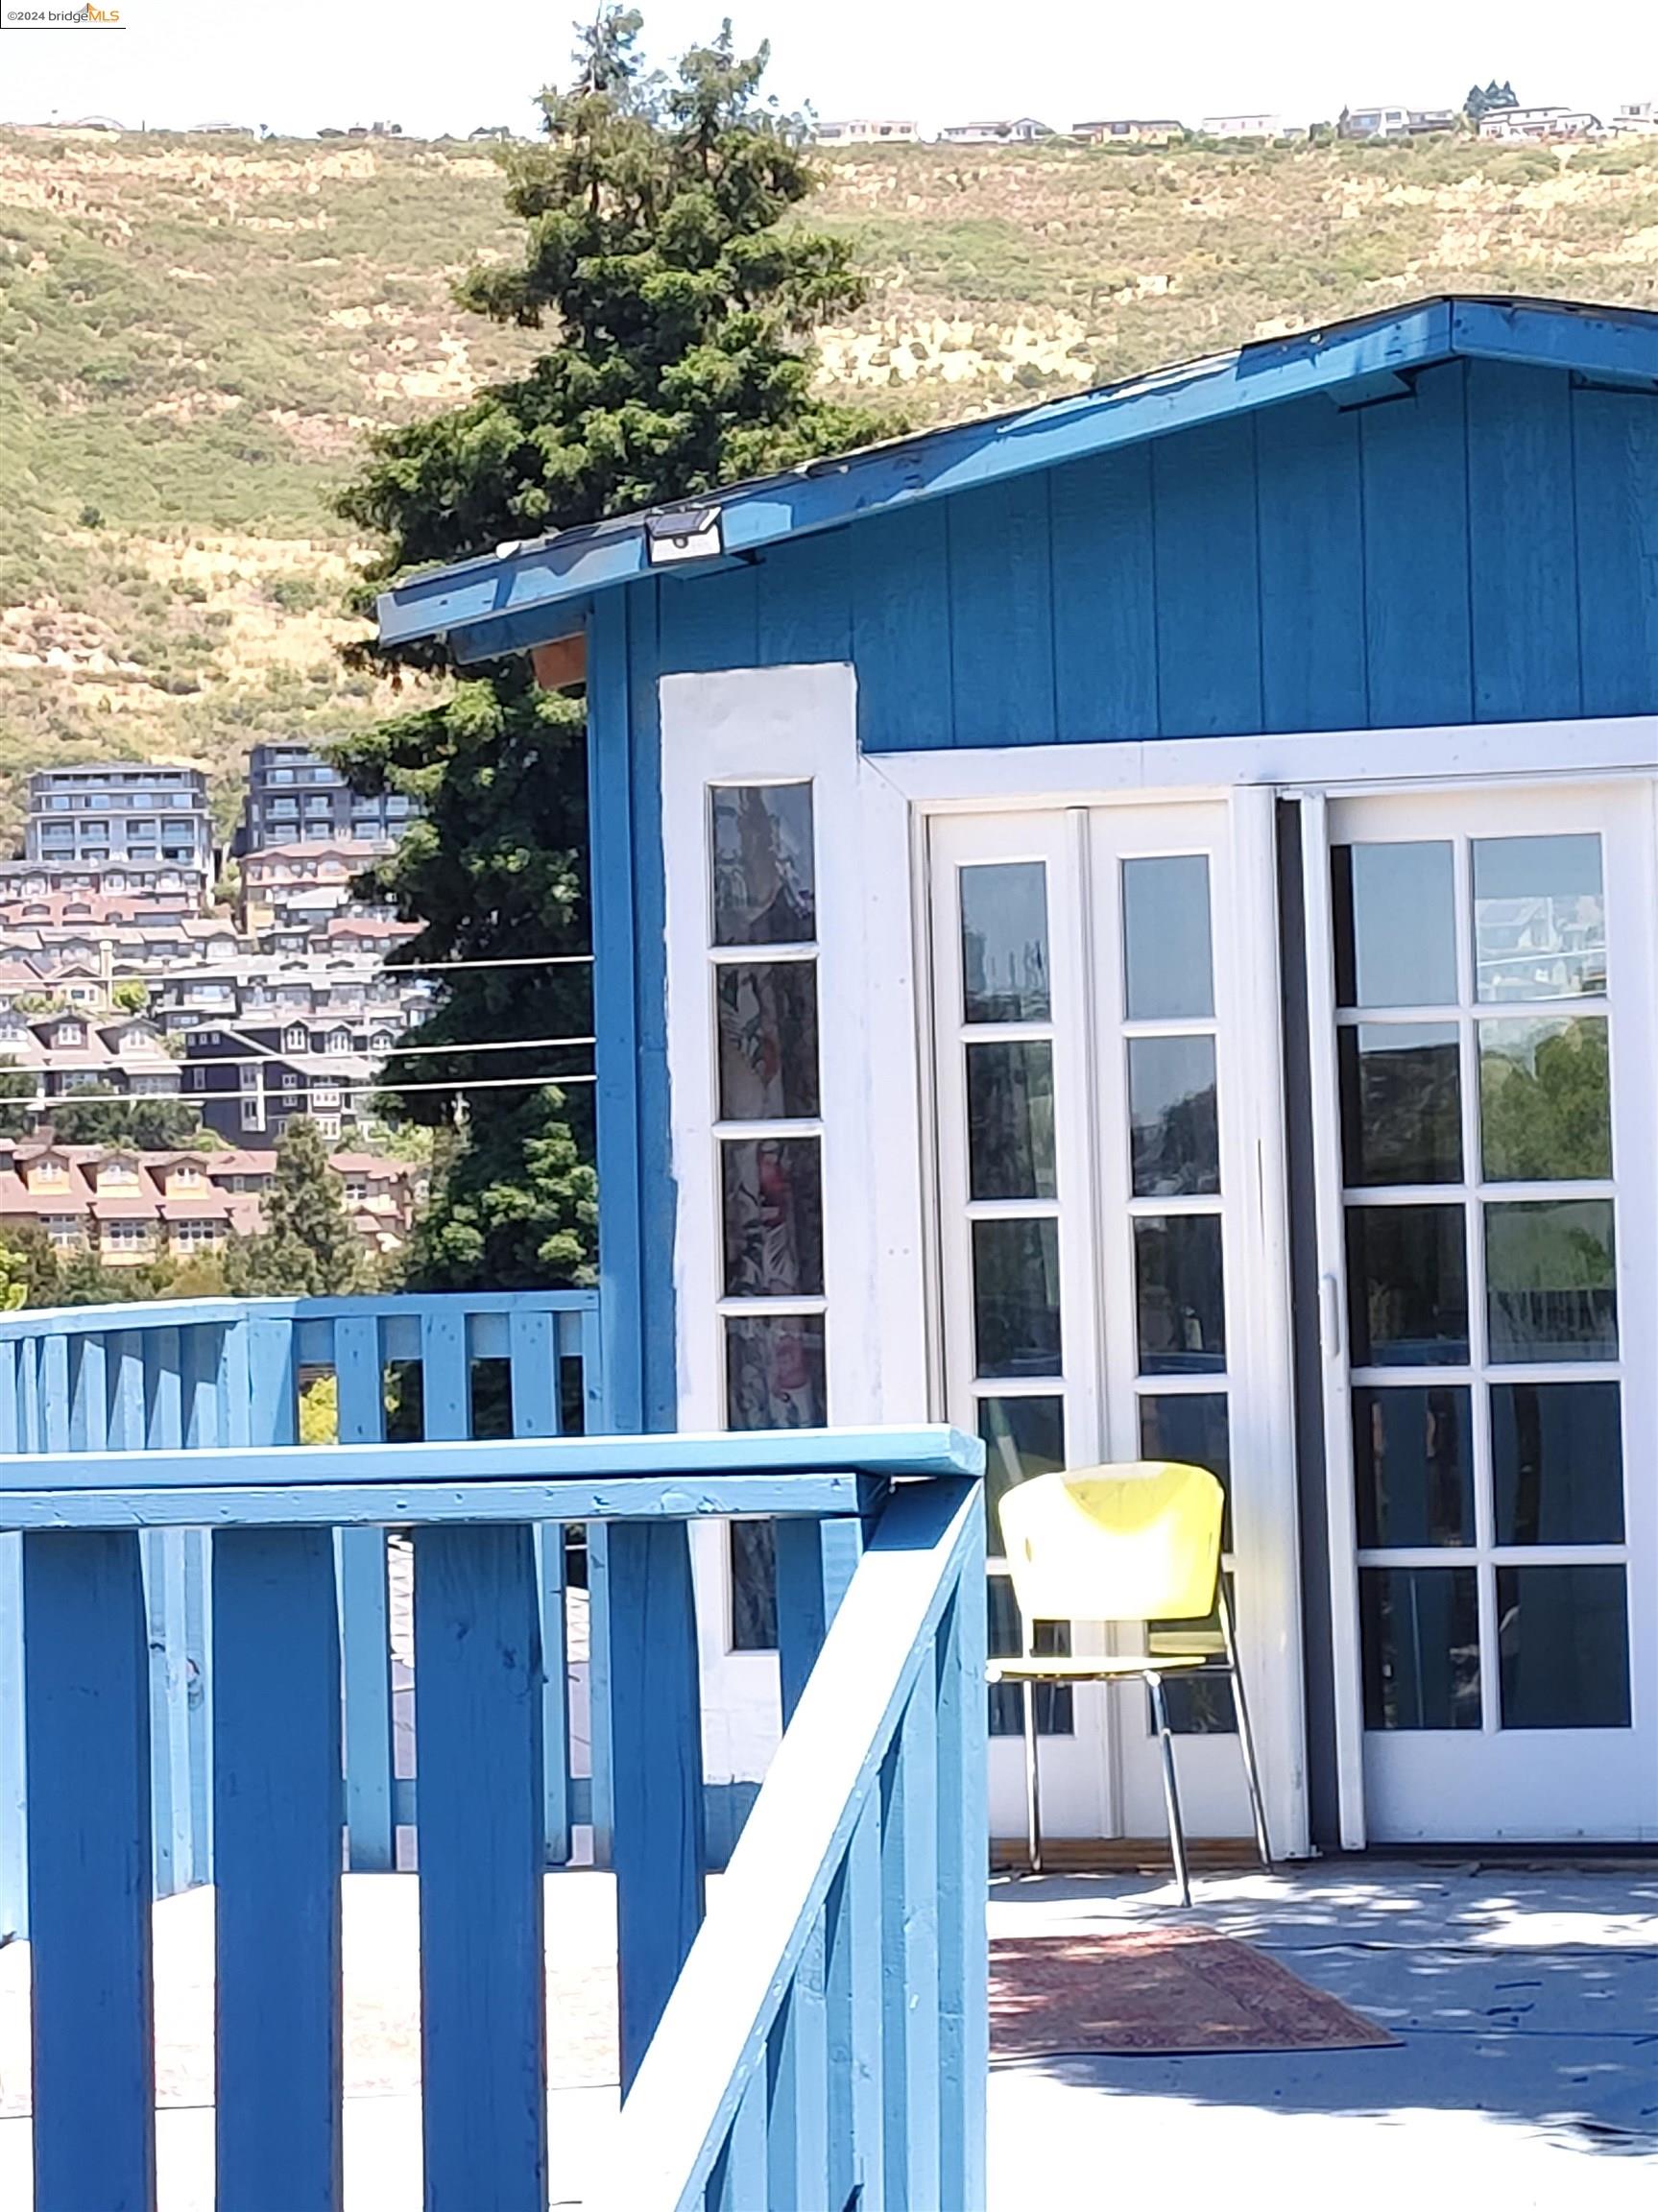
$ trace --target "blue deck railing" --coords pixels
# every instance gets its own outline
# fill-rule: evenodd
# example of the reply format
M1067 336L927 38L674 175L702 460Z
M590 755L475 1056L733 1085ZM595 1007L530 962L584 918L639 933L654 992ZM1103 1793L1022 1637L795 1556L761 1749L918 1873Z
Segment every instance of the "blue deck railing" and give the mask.
M618 2005L626 2098L610 2173L614 2212L821 2212L982 2203L985 2054L983 1603L979 1446L943 1430L692 1437L557 1436L559 1358L582 1344L588 1309L521 1301L191 1309L12 1319L0 1338L0 1410L22 1450L0 1459L0 1543L12 1579L0 1617L20 1629L24 1791L12 1810L29 1888L36 2208L151 2206L155 2183L151 1901L160 1821L194 1831L201 1775L215 1913L216 2197L245 2212L342 2206L341 1878L349 1807L351 1544L412 1530L416 1849L419 1863L423 2174L426 2205L539 2209L549 2200L541 1887L548 1856L548 1556L574 1524L647 1596L674 1525L711 1514L777 1519L784 1738L714 1903L663 2001L663 1930L701 1898L700 1809L673 1751L698 1734L695 1647L670 1588L660 1637L615 1638L607 1705L617 1731ZM423 1362L424 1441L291 1444L297 1380L334 1358L343 1431L382 1418L387 1359L414 1342ZM204 1576L199 1622L183 1602L183 1653L207 1692L180 1714L169 1672L157 1696L155 1591L178 1599L176 1538L196 1546ZM454 1436L479 1401L475 1361L506 1356L516 1439Z
M153 1782L153 1727L176 1718L152 1688L156 1545L190 1532L205 1556L205 1750L212 1814L217 2200L247 2212L342 2207L341 1880L345 1828L341 1541L394 1527L413 1529L425 2205L541 2208L549 2200L541 1890L546 1849L545 1536L573 1523L618 1537L714 1514L779 1519L783 1744L623 2104L612 2172L615 2212L841 2212L844 2205L976 2205L984 2200L984 1617L976 1445L949 1431L384 1442L302 1447L238 1442L244 1413L284 1428L308 1313L259 1309L201 1320L199 1341L156 1356L108 1313L61 1335L13 1337L17 1431L35 1449L0 1458L0 1527L12 1542L20 1604L36 2207L149 2207L155 2194L152 1865L180 1807ZM619 1918L673 1920L687 1887L701 1887L699 1778L692 1763L625 1795L646 1832L619 1835ZM611 1653L615 1712L696 1712L694 1645ZM421 1313L427 1428L455 1411L469 1324ZM656 2005L624 1935L618 1974L621 2036ZM352 1325L388 1318L342 1309L327 1317L344 1396Z
M194 1453L297 1441L304 1398L332 1382L340 1442L385 1444L389 1415L402 1439L460 1440L487 1432L538 1438L602 1427L596 1291L287 1301L211 1300L0 1316L0 1451L48 1455L139 1451ZM183 1506L174 1520L149 1519L140 1541L154 1764L152 1837L155 1894L165 1897L212 1879L211 1575L202 1518ZM397 1830L414 1822L415 1778L397 1773L396 1695L386 1530L372 1522L341 1527L335 1541L345 1683L344 1777L349 1864L364 1871L395 1866ZM589 1560L591 1773L575 1774L565 1660L565 1547L557 1529L535 1537L545 1676L545 1846L549 1864L567 1861L573 1822L592 1823L598 1858L607 1857L609 1804L603 1536ZM26 1928L20 1551L16 1538L0 1535L0 1936ZM404 1440L387 1470L413 1474L415 1442Z

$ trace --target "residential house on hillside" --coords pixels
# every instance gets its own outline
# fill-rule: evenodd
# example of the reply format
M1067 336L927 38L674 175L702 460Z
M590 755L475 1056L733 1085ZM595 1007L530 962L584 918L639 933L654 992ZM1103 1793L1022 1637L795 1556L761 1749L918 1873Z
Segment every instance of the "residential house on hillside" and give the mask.
M1433 299L697 497L696 557L662 564L685 512L620 517L401 584L380 601L387 644L444 637L460 663L572 639L587 650L606 1381L624 1425L704 1431L947 1417L986 1440L992 1495L1053 1466L1173 1457L1213 1467L1229 1490L1227 1547L1275 1847L1651 1839L1658 1824L1658 1186L1651 1126L1658 1068L1658 315L1560 302ZM777 1735L780 1695L763 1539L694 1527L709 1779L758 1776ZM1142 1696L1079 1683L1038 1710L1047 1834L1144 1839L1162 1828L1161 1749ZM1250 1832L1229 1708L1190 1696L1174 1715L1188 1824L1214 1836ZM1020 1709L996 1696L990 1751L993 1832L1024 1834ZM994 1644L1018 1648L1005 1560L991 1561ZM1054 1627L1061 1650L1098 1655L1103 1632L1086 1620Z
M262 1200L276 1173L275 1151L219 1150L140 1151L117 1145L59 1145L49 1134L29 1143L0 1138L0 1238L10 1221L37 1223L60 1255L92 1249L107 1266L132 1266L161 1258L181 1262L259 1233L264 1227ZM406 1162L362 1153L339 1153L329 1161L353 1228L369 1251L381 1255L396 1252L406 1242L425 1194L424 1172Z
M1114 118L1072 124L1070 135L1093 143L1168 144L1185 136L1185 128L1178 120L1165 119Z
M401 976L381 967L374 957L347 951L286 958L246 953L224 965L183 971L159 980L153 993L150 1011L162 1029L176 1036L201 1026L264 1021L277 1008L322 1019L342 1013L360 1028L370 1020L374 1032L398 1035L419 1021L431 1000L430 984L421 976Z
M0 1065L35 1074L42 1098L67 1098L80 1092L134 1096L177 1096L183 1086L180 1065L168 1050L160 1028L146 1018L101 1019L79 1006L32 1019L13 1003L0 1012Z
M973 121L943 127L938 135L942 143L962 145L1032 143L1053 137L1056 133L1051 126L1036 118L1027 116L1006 119Z
M1477 130L1480 138L1499 141L1521 140L1546 141L1574 139L1599 135L1604 129L1598 117L1591 112L1558 106L1495 107L1480 116Z
M862 145L881 143L914 143L921 138L920 123L912 119L855 118L845 120L822 120L814 123L812 133L817 142L826 145Z
M43 900L51 911L66 903L85 903L108 918L143 912L196 915L201 909L202 879L193 870L174 862L137 863L129 860L61 862L14 858L0 862L0 916Z
M0 1236L11 1220L37 1222L60 1255L91 1249L108 1267L135 1266L163 1257L180 1261L222 1248L232 1235L252 1235L260 1225L256 1199L231 1199L213 1183L208 1167L214 1154L143 1153L118 1146L62 1145L48 1138L29 1144L0 1140Z
M1366 104L1344 108L1338 123L1338 132L1341 137L1356 140L1430 135L1456 130L1461 118L1458 110L1444 108L1415 108L1396 104Z
M345 1201L355 1232L368 1248L388 1256L403 1248L429 1193L429 1178L424 1170L408 1162L373 1153L342 1151L331 1156L330 1166L343 1183Z
M361 913L337 918L329 921L318 941L319 949L333 951L374 951L384 954L420 933L420 926L383 915ZM272 942L280 943L283 932L272 931Z
M230 1143L245 1143L250 1137L277 1138L294 1118L308 1117L331 1139L366 1116L370 1093L381 1063L394 1046L401 1029L391 1009L365 1009L353 1014L312 1015L273 1011L262 1020L246 1020L234 1026L192 1027L182 1038L188 1097L206 1125Z
M1614 134L1627 136L1644 136L1658 133L1658 102L1648 100L1622 103L1610 120L1610 128Z
M332 921L379 911L354 896L353 881L385 850L381 845L350 838L309 844L302 842L265 847L249 853L242 861L243 923L246 935L259 945L284 934L302 933L306 944L324 935Z
M1268 112L1242 112L1203 117L1199 127L1202 135L1219 138L1264 141L1284 135L1285 126L1281 115Z

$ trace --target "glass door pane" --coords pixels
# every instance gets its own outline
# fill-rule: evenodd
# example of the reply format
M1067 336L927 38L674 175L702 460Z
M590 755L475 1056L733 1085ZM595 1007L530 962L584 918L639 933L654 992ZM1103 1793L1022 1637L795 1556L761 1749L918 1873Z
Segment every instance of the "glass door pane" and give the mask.
M1012 1487L1075 1461L1096 1457L1088 1222L1091 1211L1084 1037L1086 1029L1075 830L1064 814L954 820L933 824L931 845L934 1031L947 1403L950 1418L985 1440L990 1654L1018 1655L1023 1635L1005 1565L997 1507ZM1045 1833L1082 1836L1105 1833L1107 1768L1096 1693L1061 1686L1036 1695ZM999 1839L1024 1832L1023 1695L1016 1685L990 1691L992 1829ZM1074 1647L1071 1623L1031 1623L1035 1650L1065 1654Z

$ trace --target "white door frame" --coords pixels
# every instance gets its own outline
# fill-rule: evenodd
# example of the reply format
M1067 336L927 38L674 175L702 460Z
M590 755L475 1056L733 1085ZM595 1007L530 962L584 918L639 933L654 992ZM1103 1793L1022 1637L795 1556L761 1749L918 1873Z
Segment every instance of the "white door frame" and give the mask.
M1345 1230L1330 856L1333 806L1362 827L1365 801L1376 802L1375 828L1382 838L1548 834L1552 829L1598 830L1603 842L1611 978L1607 998L1561 1000L1560 1013L1607 1011L1613 1029L1612 1119L1618 1213L1616 1271L1621 1347L1619 1364L1625 1439L1626 1527L1621 1552L1626 1561L1632 1740L1625 1752L1633 1776L1658 1766L1652 1706L1658 1666L1657 1514L1642 1473L1658 1433L1658 1390L1641 1347L1658 1340L1658 1289L1651 1257L1658 1238L1658 1190L1653 1171L1650 1126L1633 1127L1636 1108L1655 1095L1654 979L1658 974L1658 790L1650 776L1502 775L1462 782L1301 794L1310 1059L1340 1838L1344 1848L1364 1848L1375 1825L1368 1797L1352 1431ZM1446 1841L1573 1839L1585 1832L1579 1810L1607 1756L1598 1730L1512 1733L1516 1786L1534 1768L1538 1783L1532 1807ZM1494 1742L1488 1730L1406 1743L1412 1764L1439 1777L1425 1787L1450 1797L1479 1746ZM1478 1188L1478 1098L1463 1096L1465 1189ZM1481 1596L1482 1665L1488 1716L1495 1694L1495 1631L1488 1596ZM1476 1234L1468 1287L1471 1308L1483 1297L1483 1265ZM1636 1836L1622 1827L1606 1839L1636 1840L1651 1834L1651 1793ZM1537 1546L1538 1564L1555 1564L1558 1548ZM1552 1186L1516 1186L1517 1194L1534 1198ZM1408 1373L1429 1382L1440 1371L1426 1367ZM1490 802L1488 814L1474 812L1475 798ZM1485 1387L1475 1366L1474 1396Z

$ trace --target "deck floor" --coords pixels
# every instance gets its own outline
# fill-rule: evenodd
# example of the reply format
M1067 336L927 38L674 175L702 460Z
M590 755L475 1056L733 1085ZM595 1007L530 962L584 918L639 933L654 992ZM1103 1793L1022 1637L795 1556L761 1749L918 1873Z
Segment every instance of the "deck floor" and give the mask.
M1198 1879L1198 1917L1278 1954L1293 1970L1382 2022L1402 2039L1395 2049L1179 2058L1059 2057L997 2066L990 2096L993 2212L1103 2200L1136 2188L1162 2201L1175 2169L1232 2200L1321 2201L1337 2180L1343 2212L1418 2212L1490 2201L1509 2212L1615 2212L1658 2201L1658 1871L1543 1872L1499 1866L1357 1863ZM352 1876L347 1882L347 2201L364 2212L416 2212L420 2200L417 1886L410 1876ZM603 1874L574 1872L548 1877L552 2204L564 2209L590 2200L615 2108L613 1888ZM159 2212L211 2212L212 1893L201 1890L158 1909L156 1953ZM1175 1915L1169 1890L1145 1877L997 1881L989 1907L994 1935L1099 1932ZM0 1949L0 2205L28 2204L27 1946Z

